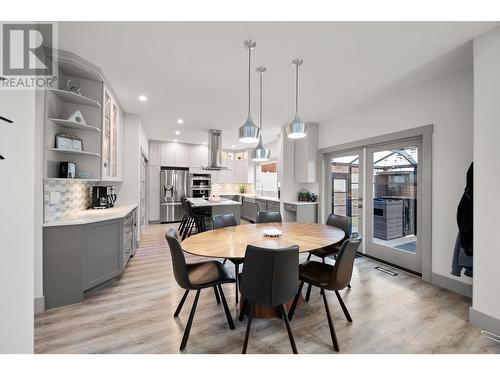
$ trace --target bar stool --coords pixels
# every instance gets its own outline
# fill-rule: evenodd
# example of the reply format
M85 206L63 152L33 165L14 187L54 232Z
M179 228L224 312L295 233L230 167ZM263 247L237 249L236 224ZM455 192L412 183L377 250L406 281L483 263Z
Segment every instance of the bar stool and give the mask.
M182 240L191 235L194 228L196 228L197 233L200 233L206 231L205 220L206 215L195 213L190 202L187 200L185 200L185 209L187 213L188 218L182 236Z

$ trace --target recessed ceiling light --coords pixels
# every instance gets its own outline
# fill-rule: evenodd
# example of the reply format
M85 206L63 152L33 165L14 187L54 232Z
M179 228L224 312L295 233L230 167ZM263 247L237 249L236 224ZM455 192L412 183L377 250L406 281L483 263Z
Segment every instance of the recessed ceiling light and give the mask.
M183 124L184 122L182 118L178 118L180 119L177 119L177 123L179 124Z
M174 142L178 142L178 140L176 139L174 139Z
M148 99L145 95L141 95L137 98L142 102L146 102Z
M235 148L235 145L230 146L233 148Z
M175 131L176 136L177 135L180 135L180 131Z

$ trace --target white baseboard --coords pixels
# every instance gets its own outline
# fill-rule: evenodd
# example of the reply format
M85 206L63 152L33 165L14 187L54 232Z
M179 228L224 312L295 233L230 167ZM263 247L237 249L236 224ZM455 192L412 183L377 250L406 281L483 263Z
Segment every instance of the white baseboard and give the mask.
M495 318L491 316L481 312L471 307L470 306L469 313L469 320L470 324L474 325L484 330L488 331L497 335L500 335L500 319Z
M431 280L432 284L433 284L456 293L467 297L472 298L472 285L462 282L458 280L441 275L440 274L432 273L431 276Z
M37 314L45 311L45 298L46 297L42 296L34 299L34 313Z

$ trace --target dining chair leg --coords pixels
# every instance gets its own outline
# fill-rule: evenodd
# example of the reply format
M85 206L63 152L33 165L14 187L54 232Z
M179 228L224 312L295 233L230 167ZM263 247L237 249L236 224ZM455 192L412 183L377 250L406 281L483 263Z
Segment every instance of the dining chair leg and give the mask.
M283 319L285 323L289 338L293 353L298 355L298 353L293 335L289 322L288 317L288 315L284 306L280 304L280 309Z
M184 227L187 219L187 215L185 214L182 219L179 225L178 230L180 234L181 234Z
M185 227L183 232L182 239L183 240L188 236L190 229L191 228L193 219L191 218L189 218L187 223Z
M353 322L353 321L348 310L341 297L338 291L335 291L335 293L343 311L346 318L349 322Z
M305 301L308 302L309 302L312 286L313 285L309 284L308 287L306 294L306 296Z
M288 319L291 320L292 320L294 314L299 298L300 298L304 283L302 280L299 286L298 291L294 298L293 302L290 308L288 315Z
M185 329L180 348L181 351L185 349L187 343L191 328L195 313L200 294L201 290L197 290L197 291L192 307L187 324Z
M190 225L189 231L187 237L190 237L192 234L192 232L194 228L196 225L196 219L193 218L191 222L191 227Z
M220 304L221 300L220 302L220 299L217 287L215 286L213 286L214 293L216 298L217 304Z
M310 252L307 258L307 261L309 261L312 255Z
M328 304L326 297L326 294L322 288L321 291L321 295L322 293L325 308L329 326L332 341L334 349L338 352L339 351L339 347L338 342L333 324L329 309Z
M250 305L248 317L247 327L245 335L244 343L243 345L242 354L246 354L251 326L253 316L254 312L254 303L251 302Z
M240 311L238 319L240 320L238 321L243 321L246 311L248 307L248 301L245 297L243 300L243 302Z
M175 317L177 317L180 313L184 303L188 295L189 291L190 290L186 290L183 296L180 301L178 306L175 311L174 316Z
M239 264L235 263L235 281L236 279L235 286L236 292L235 296L236 302L237 304L239 301L239 284L238 280L239 268Z
M230 329L233 330L235 329L235 326L229 309L227 303L223 290L221 285L219 283L218 287L223 306Z
M325 257L322 258L322 263L325 263Z

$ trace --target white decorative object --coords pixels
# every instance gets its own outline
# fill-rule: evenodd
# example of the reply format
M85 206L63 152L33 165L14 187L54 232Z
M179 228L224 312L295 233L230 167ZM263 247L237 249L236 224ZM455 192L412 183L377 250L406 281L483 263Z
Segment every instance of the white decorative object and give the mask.
M269 237L277 237L281 236L282 233L281 230L274 228L267 228L263 230L263 232L264 236Z
M77 110L71 114L67 119L69 121L70 121L84 125L86 125L86 122L80 110Z

